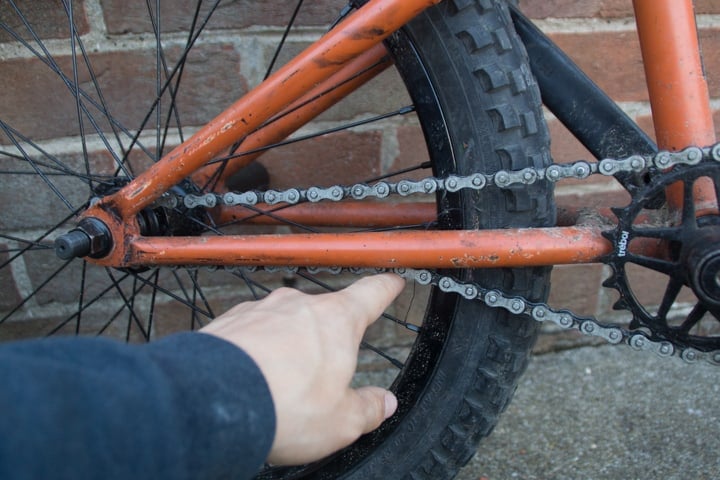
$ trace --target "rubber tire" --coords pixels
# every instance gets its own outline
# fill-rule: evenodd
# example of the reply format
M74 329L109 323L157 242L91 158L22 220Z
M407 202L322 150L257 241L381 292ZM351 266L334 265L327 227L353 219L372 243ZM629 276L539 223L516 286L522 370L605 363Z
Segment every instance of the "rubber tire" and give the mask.
M516 35L505 2L491 0L452 0L439 4L405 29L425 61L428 73L437 90L456 154L457 170L462 174L545 166L550 162L549 137L543 116L539 91L530 70L525 49ZM527 317L512 316L505 310L487 308L479 302L460 301L431 382L420 399L391 436L383 442L366 462L344 478L358 479L450 479L472 458L480 440L492 431L500 414L508 405L521 375L525 371L538 329L537 322ZM502 192L490 187L479 194L463 193L463 228L499 228L555 225L555 214L551 184L544 183ZM550 269L475 271L470 273L474 281L537 300L547 299Z
M521 375L525 371L538 329L536 322L525 316L514 316L501 309L491 309L476 301L468 301L436 291L430 305L442 314L427 316L425 322L436 322L437 328L426 328L433 336L446 329L438 359L427 385L411 406L382 428L311 473L303 472L301 478L388 479L450 479L472 458L480 440L492 431L501 413L508 405ZM448 0L428 10L404 29L422 60L441 106L455 159L455 165L440 162L447 171L434 171L438 176L546 166L550 162L549 137L543 116L539 91L530 71L525 50L515 33L505 2L493 0ZM505 191L491 186L480 192L461 192L461 214L444 221L456 228L478 229L553 225L555 220L552 185L546 182ZM466 270L464 276L484 285L537 300L547 299L550 268ZM433 141L433 126L423 125L427 139ZM412 361L422 361L422 352L412 351ZM418 109L426 99L413 98ZM365 451L365 459L358 460L357 451ZM398 69L403 75L402 59L397 59ZM416 344L427 344L428 339L422 339Z

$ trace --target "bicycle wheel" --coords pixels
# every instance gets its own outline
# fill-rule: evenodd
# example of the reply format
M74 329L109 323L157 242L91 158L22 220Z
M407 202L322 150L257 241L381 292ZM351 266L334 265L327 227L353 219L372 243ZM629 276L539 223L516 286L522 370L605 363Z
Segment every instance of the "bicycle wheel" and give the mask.
M338 17L328 13L328 2L302 5L286 28L252 26L275 18L284 2L232 3L218 16L219 2L146 10L142 20L135 5L109 0L85 7L66 1L60 8L35 1L22 8L13 1L3 5L0 18L4 33L0 40L3 86L0 120L0 197L6 206L0 213L0 280L7 287L0 296L0 339L53 334L103 334L143 342L178 330L200 327L218 312L241 300L258 298L282 284L310 291L339 288L357 277L347 273L281 270L158 268L120 270L98 267L82 260L60 261L51 249L52 240L73 226L73 217L96 198L112 192L217 113L215 103L228 102L264 76L270 58L281 59ZM269 150L259 159L269 173L270 187L352 184L379 178L414 178L545 166L549 162L548 139L537 90L503 1L454 1L433 7L385 43L395 63L395 73L384 73L300 132L292 142ZM410 284L379 325L368 333L361 362L369 371L392 364L386 383L400 398L399 412L380 429L324 462L295 469L265 469L262 478L450 478L471 456L479 439L488 434L505 408L526 365L536 331L534 321L433 289ZM543 181L529 187L436 194L432 199L438 214L425 221L392 229L468 229L545 226L555 221L551 187ZM147 224L170 226L174 234L213 235L237 232L318 231L326 228L292 221L291 208L256 213L219 225L205 210L162 207L161 213L148 213ZM445 273L538 300L546 296L548 269L459 270ZM241 171L233 187L262 188L265 177ZM244 81L226 81L216 76L245 64L249 65ZM398 155L398 149L421 138L428 152ZM216 184L182 185L179 192L210 191ZM258 225L247 217L262 217L275 225ZM322 162L329 146L343 146L331 151L332 162ZM121 61L127 50L133 50L130 64ZM341 231L359 230L348 221ZM268 48L270 41L278 41L280 48Z

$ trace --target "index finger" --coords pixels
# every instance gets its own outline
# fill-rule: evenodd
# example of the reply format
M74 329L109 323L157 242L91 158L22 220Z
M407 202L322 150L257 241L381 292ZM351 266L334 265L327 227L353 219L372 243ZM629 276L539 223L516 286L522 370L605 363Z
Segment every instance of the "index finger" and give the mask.
M352 316L361 319L362 332L376 320L400 293L405 285L405 280L396 274L387 273L362 278L344 289L335 293L344 296L348 306L353 309Z

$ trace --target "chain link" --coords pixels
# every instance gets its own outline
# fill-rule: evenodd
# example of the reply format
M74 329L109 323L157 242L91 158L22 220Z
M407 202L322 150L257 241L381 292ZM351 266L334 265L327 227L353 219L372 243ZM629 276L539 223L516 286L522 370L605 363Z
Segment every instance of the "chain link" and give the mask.
M633 155L623 159L603 159L597 162L580 161L570 164L552 164L544 168L527 168L517 171L501 170L489 175L478 173L465 176L452 175L445 178L430 177L417 181L402 180L396 183L382 181L371 185L357 184L350 186L311 187L306 189L271 190L224 194L186 195L181 200L187 208L203 207L211 208L219 204L254 206L260 203L275 204L296 204L301 202L340 201L347 199L385 198L393 194L404 196L419 194L430 194L440 191L456 192L465 189L480 191L491 186L503 189L533 184L542 179L552 182L568 179L583 180L594 174L609 176L622 172L643 172L653 167L663 171L678 165L695 165L704 160L720 162L720 143L705 149L691 147L679 152L660 152L651 156ZM667 341L655 341L642 331L632 331L616 325L604 324L594 318L579 316L567 310L556 310L541 302L533 302L519 296L507 296L498 290L485 288L475 283L460 281L452 277L438 274L430 270L398 268L390 271L422 285L433 285L445 292L455 293L468 300L480 301L489 307L504 309L513 314L524 314L539 322L551 322L565 330L573 330L585 335L600 338L612 344L625 344L636 350L653 352L662 357L676 356L688 363L706 362L720 367L720 350L703 352L693 348L677 346ZM336 274L347 272L355 274L377 273L391 270L335 267L305 268L310 273L326 272ZM280 271L296 272L298 268L278 267L259 267L266 271ZM225 267L231 271L255 272L258 267Z

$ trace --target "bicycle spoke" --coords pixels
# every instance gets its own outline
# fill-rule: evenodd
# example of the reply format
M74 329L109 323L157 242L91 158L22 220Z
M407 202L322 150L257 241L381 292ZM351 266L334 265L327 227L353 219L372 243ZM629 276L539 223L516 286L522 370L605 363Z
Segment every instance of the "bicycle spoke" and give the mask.
M115 289L120 296L124 303L129 315L128 322L128 331L126 339L129 341L129 328L133 321L141 331L144 337L147 338L147 335L134 309L134 303L135 295L133 295L128 299L112 273L111 269L107 268L105 270ZM139 275L133 275L133 292L135 289Z
M193 33L192 37L177 63L167 77L156 97L150 106L135 135L133 136L129 146L128 151L132 150L133 146L139 141L139 137L145 129L149 121L161 98L170 87L174 78L185 63L192 47L193 47L210 20L212 15L218 7L221 0L215 0L214 4L196 31ZM157 154L149 157L158 159Z
M82 319L83 304L85 292L86 276L87 266L87 262L83 260L82 266L80 286L80 290L78 302L78 314L76 322L75 333L77 336L80 332L80 330Z
M125 133L129 136L129 132L113 119L111 115L89 95L65 75L32 27L22 15L13 2L10 2L28 31L43 52L41 53L32 46L13 30L3 23L0 24L1 27L23 45L56 74L57 74L71 94L77 98L77 95L82 95L83 99L95 107L103 115L105 119L114 123ZM93 117L82 102L80 105L82 111L91 124L109 152L125 174L130 175L125 171L119 158ZM86 55L84 56L89 68L89 62ZM144 147L141 148L146 151Z
M47 185L59 199L69 210L73 211L75 208L56 186L44 173L22 147L17 140L12 134L10 130L4 121L0 120L0 127L10 139L11 141L24 157L28 164L34 169L37 174Z
M8 248L0 250L0 253L22 252L34 250L47 250L54 249L53 245L41 243L37 241L28 240L17 237L10 235L0 233L0 238L11 241L19 243L27 244L27 247L21 248ZM8 263L13 260L8 260L7 262L0 265L0 270Z
M142 283L149 286L154 289L170 298L179 302L183 305L203 316L209 318L213 318L213 314L210 312L202 310L201 308L182 298L167 289L149 281L136 274L135 273L136 278Z
M226 270L232 275L243 280L250 291L252 295L254 300L259 300L262 298L257 292L256 288L262 290L266 295L271 293L271 289L256 281L250 278L241 270L234 269L232 270Z
M82 111L82 103L79 91L80 86L79 81L76 40L76 32L72 1L63 0L62 2L67 14L70 32L71 53L72 67L73 84L75 88L74 95L76 106L76 113L78 124L86 176L90 176L90 171L89 156ZM88 186L91 195L93 191L91 180Z
M205 165L210 165L227 161L246 156L264 152L273 149L293 144L344 131L361 126L366 125L397 116L402 116L415 111L413 106L406 106L391 112L379 115L366 119L356 121L336 127L305 135L293 138L252 150L244 151L240 153L227 156L210 161Z
M298 3L297 3L290 20L287 25L280 41L276 49L264 76L263 80L267 80L271 74L274 68L276 62L282 50L287 38L289 33L293 26L303 4L303 0L298 0Z
M76 319L78 315L80 315L103 299L110 291L114 289L115 286L111 285L106 287L102 290L94 297L83 305L82 309L76 312L69 316L48 333L47 336L51 336L59 331L66 325L74 319ZM130 276L130 273L126 273L117 281L121 282Z
M17 254L7 259L4 263L0 264L0 269L2 269L18 258L27 251L39 245L45 245L40 243L45 238L63 225L68 221L79 213L79 210L76 210L63 219L57 224L46 231L33 241L24 240L10 235L3 234L1 237L27 244L27 247L19 250Z
M331 292L334 292L338 290L328 284L318 279L314 276L310 274L306 273L302 271L296 271L295 274L306 280ZM381 318L384 318L404 327L409 330L416 333L420 331L421 327L416 326L418 325L411 324L385 312L381 316Z
M362 341L360 347L364 348L372 351L383 358L389 362L394 366L399 369L404 368L404 363L376 347L366 341Z
M151 295L150 306L148 316L147 324L148 341L153 334L154 321L155 315L155 311L157 295L157 289L152 289ZM159 279L160 269L156 269L153 275L153 283L157 284Z
M12 309L2 318L0 320L0 326L9 318L13 315L19 310L28 302L32 299L51 281L56 278L59 274L63 272L72 261L73 260L69 260L64 262L60 267L51 274L33 290L28 294Z
M26 156L13 154L6 152L0 152L0 154L8 157L14 160L37 167L42 167L52 171L42 171L45 176L53 176L62 175L76 178L90 184L91 180L95 180L99 182L107 180L108 176L94 176L87 174L83 174L71 169L57 157L49 153L44 149L9 125L0 120L0 123L11 132L14 138L19 140L19 143L26 145L43 156L48 159L51 163L47 163L36 159L31 160L34 163L29 162ZM2 172L8 174L30 174L34 175L38 173L35 169L26 171L8 171Z

